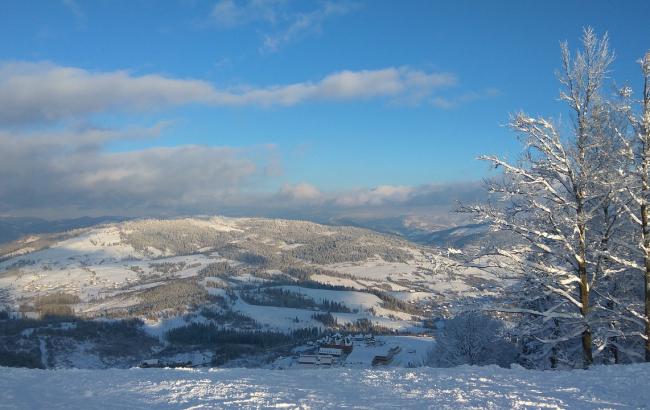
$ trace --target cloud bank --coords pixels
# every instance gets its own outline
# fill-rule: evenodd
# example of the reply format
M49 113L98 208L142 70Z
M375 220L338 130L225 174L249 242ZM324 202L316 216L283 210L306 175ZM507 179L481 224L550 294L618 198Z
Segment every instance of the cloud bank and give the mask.
M353 71L347 70L334 73L314 82L302 82L262 87L244 86L228 89L220 89L205 81L189 79L177 79L155 74L137 76L124 71L92 72L78 68L59 66L49 63L12 62L0 65L0 124L23 124L38 121L55 121L108 111L149 110L194 103L222 106L291 106L312 101L348 101L387 98L420 101L431 96L437 90L455 85L457 80L454 74L441 72L427 72L407 67L391 67L382 69Z
M265 163L273 159L273 147L260 147L248 150L190 145L171 147L158 147L126 152L110 152L103 147L108 142L126 138L130 139L139 133L145 138L156 133L155 128L124 132L93 130L53 134L19 135L0 133L0 144L3 148L0 157L0 212L9 213L19 210L34 209L92 214L107 212L126 215L147 212L155 213L189 211L199 208L203 211L210 211L217 204L222 204L235 197L242 187L253 185L256 178L265 176Z
M40 216L119 215L129 216L205 213L222 213L288 217L318 215L334 215L349 212L403 212L420 207L435 207L450 210L459 191L471 196L470 192L433 185L415 187L382 185L373 188L323 192L307 182L281 186L282 172L277 146L240 148L188 145L149 148L120 152L108 150L114 141L155 140L169 124L162 122L148 128L105 129L92 124L95 114L134 112L164 109L185 104L200 104L218 107L284 107L319 101L348 102L361 100L431 102L440 90L457 85L458 79L451 73L424 71L405 66L370 70L345 70L332 73L318 80L266 86L244 86L221 88L203 80L175 78L157 74L136 75L127 71L97 72L45 62L6 62L0 64L0 214ZM77 123L86 124L84 128L72 128Z
M106 149L106 144L120 140L147 139L156 138L166 125L160 124L153 127L122 130L87 129L56 132L24 133L0 132L0 214L60 217L109 215L146 216L190 214L222 214L297 217L333 216L361 212L366 213L399 214L419 208L437 209L447 212L455 206L456 200L470 200L476 196L476 185L467 184L427 185L415 187L382 185L374 188L324 192L306 182L293 185L286 184L276 191L261 191L257 188L279 181L276 146L264 146L242 149L193 145L170 147L156 147L124 152L114 152Z
M470 202L483 198L484 193L480 183L472 182L437 184L429 184L417 186L411 186L381 185L376 187L355 189L331 192L322 192L312 185L305 182L293 185L286 185L277 193L276 198L288 203L293 207L318 205L330 209L342 209L396 207L407 207L411 208L435 206L454 208L457 202Z

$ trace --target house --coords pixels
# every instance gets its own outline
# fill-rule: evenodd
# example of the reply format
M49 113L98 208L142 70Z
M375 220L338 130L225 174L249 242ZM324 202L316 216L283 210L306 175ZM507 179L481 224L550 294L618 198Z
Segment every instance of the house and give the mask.
M332 365L334 362L334 357L326 355L319 355L319 365Z
M376 355L373 359L372 364L373 366L384 365L390 364L393 358L401 349L399 346L395 346L391 348L390 348L387 353L379 355Z
M321 354L315 355L301 355L298 359L298 363L302 364L321 365L332 365L334 362L334 357L330 355L323 355Z
M353 343L350 337L344 337L337 333L331 337L327 336L319 341L321 348L327 348L340 349L343 353L349 354L353 349Z
M320 347L318 351L319 355L329 355L339 357L343 354L343 349L342 349L338 347Z
M389 364L391 362L391 358L387 357L389 356L382 355L378 355L374 357L372 361L372 366L385 365Z
M167 367L171 368L184 367L192 367L194 364L190 361L172 361L164 362L159 359L147 359L140 363L139 367L144 368L163 368Z
M318 364L318 356L316 355L301 355L298 359L298 363L303 364Z
M159 368L164 367L163 363L158 359L147 359L149 360L145 360L140 363L139 367L144 368Z

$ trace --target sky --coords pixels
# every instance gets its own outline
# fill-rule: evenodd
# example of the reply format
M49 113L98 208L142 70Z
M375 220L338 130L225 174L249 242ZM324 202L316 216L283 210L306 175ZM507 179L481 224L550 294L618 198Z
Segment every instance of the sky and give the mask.
M229 0L35 1L3 0L0 9L0 215L30 215L48 218L90 215L165 215L203 213L274 215L327 212L395 214L446 209L457 200L475 199L482 179L493 174L476 156L492 153L515 159L519 151L517 139L505 126L510 114L520 111L555 118L565 115L555 74L560 62L559 43L566 40L575 50L584 27L591 26L601 35L607 31L616 56L611 75L611 88L626 83L639 90L641 79L636 61L650 48L650 1L539 1Z

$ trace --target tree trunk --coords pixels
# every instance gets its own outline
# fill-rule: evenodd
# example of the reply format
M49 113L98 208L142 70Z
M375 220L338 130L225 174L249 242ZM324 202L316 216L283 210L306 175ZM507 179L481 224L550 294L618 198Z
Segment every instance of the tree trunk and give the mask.
M586 252L586 225L584 221L584 217L583 200L584 196L581 190L577 188L577 204L576 215L579 238L578 261L579 286L581 307L580 312L583 318L585 328L582 333L583 363L584 368L588 368L593 363L592 346L592 335L588 320L590 305L590 299L589 295L590 291L587 271Z
M648 175L650 159L650 56L650 52L647 52L642 63L642 68L644 75L642 132L644 142L642 164L642 188L641 197L642 201L641 208L643 244L644 246L644 262L645 266L644 281L645 326L645 361L650 363L650 229L648 225L648 206L647 201L650 196L650 175Z
M582 334L583 364L585 368L589 367L593 362L592 347L592 336L590 327L587 320L587 317L589 313L589 292L586 267L585 263L579 266L580 274L580 300L582 304L581 313L585 322L585 328Z
M650 227L648 227L648 207L645 201L645 197L647 189L647 178L644 174L643 188L645 192L642 192L644 202L641 206L641 219L643 239L644 254L645 272L643 276L643 300L645 304L645 361L650 363Z

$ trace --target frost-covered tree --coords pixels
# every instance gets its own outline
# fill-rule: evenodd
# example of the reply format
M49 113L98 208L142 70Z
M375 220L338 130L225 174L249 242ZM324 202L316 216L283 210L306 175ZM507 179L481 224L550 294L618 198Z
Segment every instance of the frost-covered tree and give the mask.
M511 118L510 127L520 138L523 145L523 154L516 164L495 156L484 156L480 158L503 170L503 178L488 182L488 190L497 196L502 203L497 206L485 204L464 208L481 219L490 222L493 230L506 230L515 233L521 240L521 246L496 250L524 273L528 291L544 295L544 302L532 308L516 307L511 311L541 318L540 324L546 326L550 320L558 323L556 335L547 335L547 343L554 345L577 338L581 341L582 361L585 367L593 363L593 324L591 287L603 235L591 229L595 220L602 216L603 203L609 198L609 187L602 182L602 176L609 171L603 168L601 158L603 151L599 149L599 140L603 134L599 129L601 123L598 118L602 105L600 90L613 57L609 49L607 35L599 39L593 30L589 28L584 31L581 50L572 56L566 43L562 44L562 68L558 76L563 88L559 98L567 103L572 119L571 126L563 127L543 118L536 118L520 113Z
M516 357L516 350L513 344L506 338L504 323L481 312L465 312L445 322L444 327L437 338L435 347L428 352L427 363L435 367L449 367L466 364L473 365L484 365L495 364L505 367L514 362Z
M640 61L643 80L643 88L640 100L633 100L631 87L625 87L620 91L624 101L618 108L626 117L630 126L630 132L619 131L624 145L621 157L628 162L618 170L625 178L620 190L620 202L627 212L631 227L627 236L623 241L622 247L625 252L609 255L613 261L641 275L643 286L640 298L640 303L636 304L635 301L615 299L616 307L626 315L627 319L643 328L638 334L644 342L644 360L650 362L650 50Z

